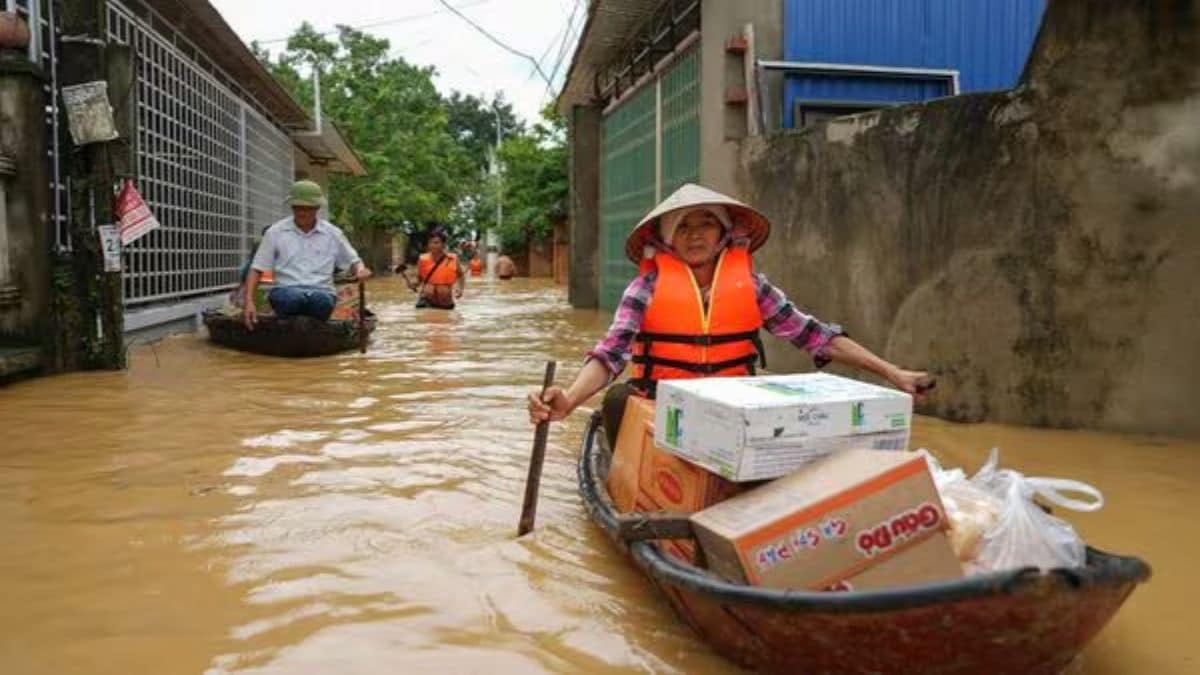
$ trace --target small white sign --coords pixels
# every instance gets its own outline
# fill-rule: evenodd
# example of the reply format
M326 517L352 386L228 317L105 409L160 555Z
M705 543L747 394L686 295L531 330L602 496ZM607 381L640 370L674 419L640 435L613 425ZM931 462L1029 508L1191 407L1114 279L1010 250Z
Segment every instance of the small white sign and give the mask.
M103 256L105 272L118 272L122 271L121 248L121 237L118 228L114 225L102 225L98 227Z

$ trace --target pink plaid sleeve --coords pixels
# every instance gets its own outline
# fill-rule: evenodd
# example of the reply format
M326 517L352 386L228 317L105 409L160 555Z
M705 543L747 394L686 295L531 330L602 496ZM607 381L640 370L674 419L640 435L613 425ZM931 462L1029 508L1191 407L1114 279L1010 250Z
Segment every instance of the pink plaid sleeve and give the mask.
M646 309L653 294L656 273L652 271L636 278L627 286L615 312L613 321L606 335L587 355L587 360L598 359L614 377L622 372L630 358L632 341L640 329Z
M777 288L772 285L763 274L756 274L758 306L764 321L764 327L772 334L793 344L797 347L805 350L813 356L815 365L819 368L829 363L830 359L826 351L830 341L835 337L847 334L838 324L827 324L801 311Z

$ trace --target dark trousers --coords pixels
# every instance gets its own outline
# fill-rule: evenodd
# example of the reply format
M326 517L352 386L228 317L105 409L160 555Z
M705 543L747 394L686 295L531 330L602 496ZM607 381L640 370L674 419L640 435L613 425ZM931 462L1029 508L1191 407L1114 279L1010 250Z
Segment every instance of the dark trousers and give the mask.
M268 300L277 316L283 317L298 316L308 316L323 321L328 320L336 306L336 295L331 291L322 288L298 286L273 287L268 294Z
M430 308L447 310L451 310L455 308L455 304L452 300L447 304L443 303L439 303L429 297L421 296L416 303L416 308Z

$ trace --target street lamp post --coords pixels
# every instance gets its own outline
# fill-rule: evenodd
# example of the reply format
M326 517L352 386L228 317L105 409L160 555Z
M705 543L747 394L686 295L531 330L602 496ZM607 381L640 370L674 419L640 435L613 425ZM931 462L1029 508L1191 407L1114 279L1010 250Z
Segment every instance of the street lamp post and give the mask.
M497 182L496 227L488 233L486 242L487 246L487 268L490 275L494 276L499 254L498 250L500 241L499 234L503 219L503 177L499 155L502 141L502 125L500 113L497 106L493 105L493 109L496 119L496 142L494 154L494 169Z

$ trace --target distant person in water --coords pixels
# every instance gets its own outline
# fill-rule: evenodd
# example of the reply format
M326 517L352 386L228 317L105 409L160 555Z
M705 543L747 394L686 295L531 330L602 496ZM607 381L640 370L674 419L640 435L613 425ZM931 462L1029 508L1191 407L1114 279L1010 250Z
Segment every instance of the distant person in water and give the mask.
M516 266L510 257L504 255L500 255L497 260L496 267L496 273L498 278L504 280L512 279L516 273Z
M412 290L418 293L417 308L455 309L455 300L461 298L465 290L466 274L457 256L446 251L447 234L440 225L434 224L428 236L426 253L421 254L418 263L418 278L416 282L409 280L407 275L403 275Z

